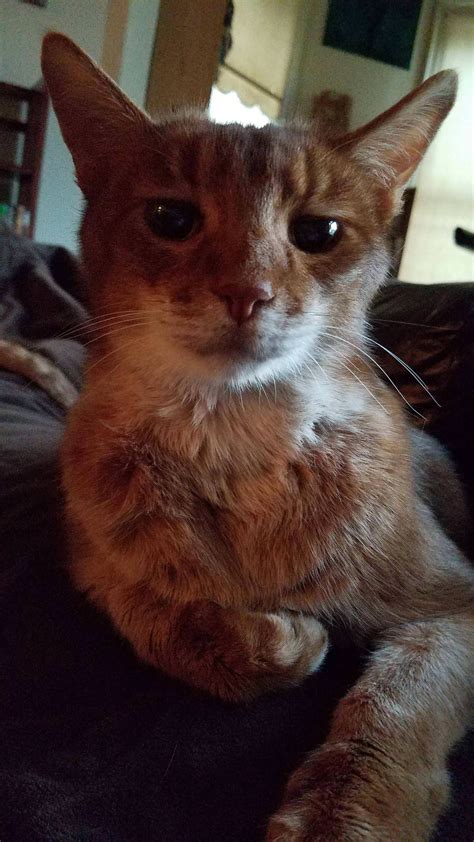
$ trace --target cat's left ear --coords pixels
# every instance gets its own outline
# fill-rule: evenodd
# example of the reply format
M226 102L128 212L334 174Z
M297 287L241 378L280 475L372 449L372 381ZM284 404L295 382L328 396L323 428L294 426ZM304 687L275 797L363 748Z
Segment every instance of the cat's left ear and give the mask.
M350 156L373 174L389 189L395 190L404 186L414 171L442 122L450 110L454 102L457 88L457 74L450 69L439 73L429 79L386 112L353 133L337 140L336 148L349 152Z
M61 33L49 33L43 41L42 56L42 69L64 139L73 157L78 183L87 199L91 199L100 189L120 157L125 157L137 147L151 125L149 118L136 106L128 98L97 64L72 41Z

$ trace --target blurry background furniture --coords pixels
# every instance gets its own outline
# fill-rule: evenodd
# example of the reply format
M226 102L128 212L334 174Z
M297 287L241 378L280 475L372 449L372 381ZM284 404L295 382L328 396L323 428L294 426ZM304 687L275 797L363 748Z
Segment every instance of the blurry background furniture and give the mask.
M461 227L457 227L454 232L454 239L456 244L462 247L466 248L470 250L474 250L474 233L465 229Z
M0 82L0 217L5 219L14 226L17 232L33 236L41 164L47 111L47 95L42 89L31 89Z

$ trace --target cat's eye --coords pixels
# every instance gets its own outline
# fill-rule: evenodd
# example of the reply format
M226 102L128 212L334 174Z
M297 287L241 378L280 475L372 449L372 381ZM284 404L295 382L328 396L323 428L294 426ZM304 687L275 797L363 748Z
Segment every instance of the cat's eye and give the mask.
M337 243L340 238L342 231L342 226L336 219L305 215L296 218L291 222L289 230L290 241L301 251L312 254L328 252Z
M145 220L148 226L154 234L169 240L182 241L188 238L199 229L202 223L202 217L198 208L190 202L180 200L156 199L147 202L145 210Z

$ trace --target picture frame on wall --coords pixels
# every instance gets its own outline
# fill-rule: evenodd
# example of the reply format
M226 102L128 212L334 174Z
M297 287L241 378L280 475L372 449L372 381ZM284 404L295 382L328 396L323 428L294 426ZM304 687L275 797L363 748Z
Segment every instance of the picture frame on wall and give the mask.
M350 127L350 117L352 106L352 98L348 95L329 90L325 90L313 97L311 112L311 118L325 137L329 138L342 136L348 132Z
M421 8L422 0L368 0L329 0L323 45L359 55L405 69L409 69L412 57Z

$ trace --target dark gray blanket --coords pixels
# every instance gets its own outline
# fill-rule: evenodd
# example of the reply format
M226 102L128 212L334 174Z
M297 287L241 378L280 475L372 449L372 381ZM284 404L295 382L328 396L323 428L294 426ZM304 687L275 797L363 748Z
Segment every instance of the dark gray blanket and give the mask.
M276 806L289 771L324 738L332 708L362 667L363 656L352 650L333 649L323 669L297 689L265 698L247 706L231 706L206 698L138 663L126 643L115 635L106 618L99 616L70 586L64 567L61 504L57 459L65 412L41 390L9 372L0 373L0 842L252 842L262 841L267 817ZM74 260L62 249L35 248L0 231L0 336L19 337L54 357L78 386L84 350L77 341L56 337L85 318L79 274ZM474 834L473 810L474 796L466 743L453 760L456 782L454 805L439 831L438 842L471 842Z

